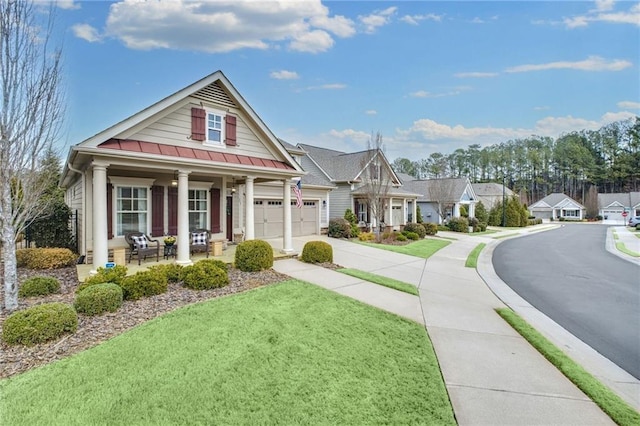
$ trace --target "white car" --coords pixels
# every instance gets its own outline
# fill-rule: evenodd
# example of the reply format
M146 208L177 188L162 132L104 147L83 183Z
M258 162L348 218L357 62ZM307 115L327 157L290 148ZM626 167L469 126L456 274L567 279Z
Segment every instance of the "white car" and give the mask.
M635 227L640 224L640 216L632 216L629 218L628 225L628 226L633 227Z

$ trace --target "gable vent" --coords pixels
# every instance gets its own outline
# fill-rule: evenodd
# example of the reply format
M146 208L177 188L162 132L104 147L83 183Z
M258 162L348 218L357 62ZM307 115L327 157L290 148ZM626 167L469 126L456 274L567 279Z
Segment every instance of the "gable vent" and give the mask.
M238 107L229 96L222 88L217 81L205 87L191 96L193 97L209 103L213 103L227 107Z

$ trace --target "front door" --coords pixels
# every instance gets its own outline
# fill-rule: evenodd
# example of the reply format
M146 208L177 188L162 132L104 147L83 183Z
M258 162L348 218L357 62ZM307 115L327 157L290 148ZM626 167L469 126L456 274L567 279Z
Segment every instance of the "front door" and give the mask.
M227 196L226 199L226 237L228 241L233 241L233 225L232 221L233 213L233 199L231 196Z

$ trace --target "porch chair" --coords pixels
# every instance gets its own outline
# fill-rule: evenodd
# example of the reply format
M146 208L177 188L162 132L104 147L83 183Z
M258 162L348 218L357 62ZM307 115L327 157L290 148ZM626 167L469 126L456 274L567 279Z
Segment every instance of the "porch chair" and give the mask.
M210 232L205 229L196 229L190 233L190 254L192 255L197 252L205 252L208 259L210 251Z
M157 263L159 260L159 241L150 238L145 234L141 232L130 232L125 235L125 240L128 244L130 249L128 259L128 263L130 263L133 256L137 256L139 266L141 263L141 259L155 254Z

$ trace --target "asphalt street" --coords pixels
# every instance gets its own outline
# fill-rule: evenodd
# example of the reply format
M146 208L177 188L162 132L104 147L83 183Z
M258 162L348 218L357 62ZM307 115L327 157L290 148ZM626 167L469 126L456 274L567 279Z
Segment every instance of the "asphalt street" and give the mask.
M640 379L640 267L608 252L605 247L607 227L601 225L579 224L568 224L555 230L504 241L496 247L493 258L494 269L502 280L532 305L633 376Z

